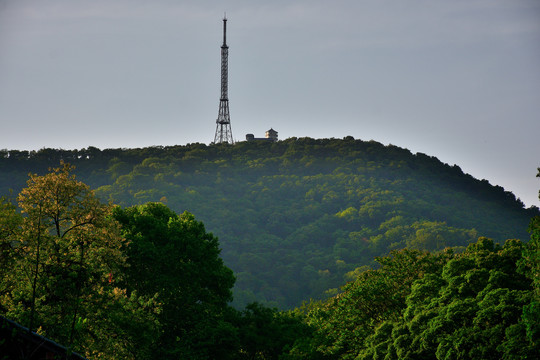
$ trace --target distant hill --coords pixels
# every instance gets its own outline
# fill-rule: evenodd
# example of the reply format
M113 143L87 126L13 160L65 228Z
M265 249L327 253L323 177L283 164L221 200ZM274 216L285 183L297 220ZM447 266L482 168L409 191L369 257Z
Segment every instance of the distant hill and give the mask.
M78 177L93 188L102 199L124 206L159 200L177 212L189 211L219 238L225 264L236 272L235 303L240 306L255 300L283 308L298 306L302 300L325 297L354 276L354 270L365 265L373 265L373 257L401 248L440 250L447 246L465 246L483 235L500 242L510 238L528 239L527 226L531 217L540 213L537 207L525 209L524 204L502 188L463 173L459 167L441 163L437 158L398 147L347 137L343 139L292 138L276 142L242 142L232 145L189 144L185 146L155 147L136 149L97 149L67 150L45 149L35 152L0 150L0 193L9 197L9 188L15 194L24 186L29 172L43 174L63 160L75 165Z

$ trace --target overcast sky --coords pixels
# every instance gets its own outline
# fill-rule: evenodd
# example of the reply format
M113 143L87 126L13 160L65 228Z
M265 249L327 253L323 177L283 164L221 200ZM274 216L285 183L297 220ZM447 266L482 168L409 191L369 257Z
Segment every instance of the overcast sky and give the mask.
M0 0L0 148L26 150L49 148L78 149L93 146L100 148L138 147L213 142L220 92L220 48L222 40L222 20L225 10L228 19L229 71L229 94L232 131L235 140L243 140L247 132L261 138L270 127L278 131L280 140L291 137L340 138L347 136L392 144L434 156L451 165L456 164L465 172L511 191L529 206L538 204L539 179L535 177L540 161L540 2L536 0L239 0L222 1L140 0Z

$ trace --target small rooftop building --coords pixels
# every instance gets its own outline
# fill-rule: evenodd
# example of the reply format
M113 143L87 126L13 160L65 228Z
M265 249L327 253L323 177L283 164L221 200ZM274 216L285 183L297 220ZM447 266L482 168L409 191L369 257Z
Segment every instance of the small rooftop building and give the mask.
M263 138L255 138L253 134L246 134L246 141L269 141L274 142L278 140L278 132L271 128L265 132L265 137Z
M265 136L267 139L271 139L273 141L277 141L278 139L278 132L274 130L272 128L267 131L266 130Z

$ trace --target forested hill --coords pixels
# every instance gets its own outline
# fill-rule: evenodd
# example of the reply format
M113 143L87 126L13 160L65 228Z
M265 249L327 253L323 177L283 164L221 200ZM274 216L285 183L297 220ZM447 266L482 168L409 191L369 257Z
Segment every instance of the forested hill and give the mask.
M234 298L237 306L256 300L285 308L296 306L306 299L324 297L353 277L355 269L372 263L374 257L402 248L438 250L448 246L464 246L483 235L502 243L507 238L528 239L526 230L531 217L540 214L537 207L527 209L512 193L463 173L459 167L441 163L437 158L391 145L386 146L374 141L363 141L349 137L341 139L292 138L277 142L241 142L234 145L194 145L133 149L100 149L65 150L45 149L35 152L1 150L0 155L0 195L16 194L24 186L30 172L43 174L62 160L76 166L76 175L95 190L101 198L122 206L161 201L177 212L189 211L220 239L223 260L237 275Z

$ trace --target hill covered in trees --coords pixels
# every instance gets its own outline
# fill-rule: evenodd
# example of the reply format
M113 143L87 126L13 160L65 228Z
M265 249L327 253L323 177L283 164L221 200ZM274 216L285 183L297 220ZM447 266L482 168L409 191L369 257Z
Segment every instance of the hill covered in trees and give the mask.
M458 166L449 166L430 156L394 146L349 138L327 139L293 138L277 142L243 142L232 145L194 145L132 149L98 149L66 150L44 149L34 152L4 150L0 152L0 194L9 196L9 188L16 193L24 187L29 172L43 174L63 160L76 166L76 175L96 191L97 197L124 207L151 202L162 202L177 213L188 211L205 224L207 230L219 238L224 263L235 272L236 280L234 294L235 304L240 307L255 300L283 308L291 308L310 298L320 299L336 293L339 286L355 278L365 267L375 265L373 258L403 248L437 251L449 246L463 248L483 235L501 243L510 238L528 239L527 227L531 218L539 213L538 208L525 209L523 203L510 192L463 173Z

